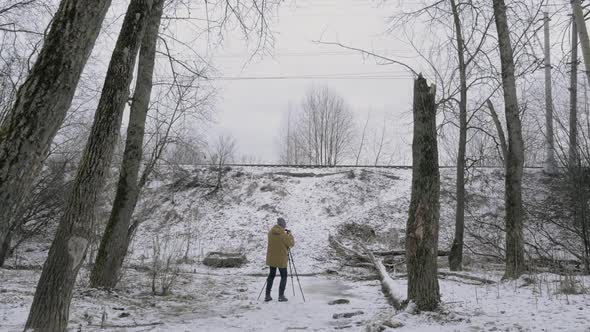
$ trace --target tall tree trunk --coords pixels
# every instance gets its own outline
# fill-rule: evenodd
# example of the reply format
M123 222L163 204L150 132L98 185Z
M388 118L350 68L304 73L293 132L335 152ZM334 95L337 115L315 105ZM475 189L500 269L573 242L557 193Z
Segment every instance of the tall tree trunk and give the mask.
M138 179L142 158L145 125L151 94L157 41L159 28L163 11L164 0L154 0L150 19L144 35L139 55L138 66L138 75L131 108L125 148L116 195L108 223L104 233L90 278L91 287L114 288L119 281L121 268L129 246L127 239L132 217L138 200L141 188L138 183Z
M506 233L506 269L504 278L516 279L525 271L524 258L523 221L522 190L522 183L524 156L524 148L522 136L522 130L517 98L516 85L514 70L514 62L504 0L493 0L494 15L497 31L501 59L502 79L504 94L505 111L508 133L508 150L506 164L505 187Z
M413 104L414 122L414 129L412 149L413 161L412 186L411 199L406 229L406 257L408 276L408 299L415 302L420 310L434 310L440 302L440 295L437 274L437 256L438 250L440 177L439 172L436 123L435 86L429 87L425 79L420 75L414 83L414 100Z
M124 108L129 96L129 86L132 79L137 53L149 16L152 0L132 0L129 5L109 66L92 128L70 193L54 240L52 244L39 281L26 325L27 329L47 331L66 331L72 292L80 268L86 254L94 218L98 195L102 189L119 133Z
M11 110L0 126L0 207L0 248L10 247L4 242L20 208L40 170L51 143L63 121L70 106L82 71L93 48L102 23L112 0L62 0L52 22L51 27L38 57L27 79L18 90L15 102ZM5 259L0 257L0 267Z
M548 13L544 12L544 37L545 59L545 91L546 121L545 144L546 152L544 168L545 173L552 175L557 173L556 161L554 155L554 143L553 120L553 110L552 87L552 78L551 71L552 69L550 53L550 34L549 23L550 19Z
M582 240L584 247L584 261L585 271L587 274L589 269L588 262L588 236L586 212L587 196L583 185L584 181L584 175L580 164L577 139L577 118L578 96L578 36L577 25L574 18L572 22L571 41L571 62L570 85L570 103L569 126L569 144L568 167L571 184L571 200L573 204L572 209L575 227L580 227Z
M578 70L578 39L577 26L574 19L572 23L572 34L571 38L572 46L570 82L570 103L569 126L570 135L569 136L569 167L572 169L577 168L578 164L577 130L577 110L578 104L577 100Z
M583 57L586 70L586 74L588 82L590 83L590 41L586 25L583 11L580 0L571 0L572 9L579 36L579 40L582 48Z
M459 66L460 82L459 121L459 142L457 158L456 181L456 200L455 233L449 257L450 270L459 272L462 268L462 264L464 229L465 191L465 161L467 134L467 94L466 67L464 55L464 44L461 23L457 6L455 0L451 0L451 5L456 33L456 37Z

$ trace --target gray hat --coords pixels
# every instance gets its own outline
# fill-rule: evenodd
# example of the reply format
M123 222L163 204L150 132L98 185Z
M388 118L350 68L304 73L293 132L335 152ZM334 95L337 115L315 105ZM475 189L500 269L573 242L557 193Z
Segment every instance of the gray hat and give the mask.
M282 217L278 217L280 218L277 218L277 224L284 228L286 228L286 222Z

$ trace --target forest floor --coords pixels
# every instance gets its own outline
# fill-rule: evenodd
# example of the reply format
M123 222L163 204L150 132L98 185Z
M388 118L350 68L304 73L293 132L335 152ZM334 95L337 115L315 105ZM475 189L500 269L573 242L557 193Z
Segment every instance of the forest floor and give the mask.
M327 170L254 170L238 169L226 174L222 191L211 196L207 193L212 189L198 184L206 180L207 174L202 172L183 180L165 179L152 183L139 204L137 218L145 219L133 242L122 279L116 290L110 292L88 288L88 268L81 269L70 310L70 330L77 331L362 331L372 322L388 322L390 331L571 331L590 332L590 277L544 273L527 275L515 281L501 281L502 266L466 253L466 274L494 281L490 285L459 277L443 277L439 279L442 298L441 310L433 313L393 312L382 294L379 280L365 280L374 273L370 269L351 267L338 259L328 244L328 235L357 236L375 250L403 249L403 236L409 198L411 171L403 170L331 172ZM24 245L0 272L0 331L19 331L23 328L52 235L50 232ZM295 297L290 278L287 288L288 303L277 303L278 278L273 291L274 302L265 303L257 298L265 281L264 257L266 248L266 233L278 216L285 217L295 236L296 246L293 252L306 302L302 298L295 279ZM490 219L502 219L502 179L498 174L491 172L474 177L468 190L479 195L471 200L479 203L474 213ZM447 249L451 240L453 218L452 173L442 172L440 249ZM246 254L249 262L241 268L217 269L204 266L200 262L206 251L239 251ZM160 248L159 260L174 260L173 273L160 273L155 279L157 287L174 277L169 295L153 295L150 267L156 256L154 249L156 242ZM390 270L396 293L405 296L407 285L402 270ZM538 174L528 172L527 188L538 187ZM333 318L334 314L359 312L363 313L347 318ZM441 257L438 264L443 272L447 269L446 257ZM329 305L335 299L347 299L349 304ZM350 223L369 226L369 231L362 234L367 228L349 228ZM91 263L94 253L91 247L86 263ZM468 244L476 243L468 237Z

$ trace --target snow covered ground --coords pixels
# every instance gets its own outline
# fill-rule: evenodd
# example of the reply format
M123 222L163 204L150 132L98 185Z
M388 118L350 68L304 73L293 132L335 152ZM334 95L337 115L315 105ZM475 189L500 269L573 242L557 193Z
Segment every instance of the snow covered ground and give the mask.
M415 315L404 312L394 314L382 295L379 281L353 281L335 276L300 277L306 301L304 303L297 287L293 296L290 279L287 291L290 300L286 303L256 301L265 278L213 271L208 273L188 273L182 275L172 295L166 296L154 296L150 294L147 278L138 274L132 275L136 283L122 285L123 290L109 293L80 286L74 296L70 325L71 330L92 331L295 331L332 331L336 330L363 331L366 324L376 315L394 315L390 320L404 324L395 331L590 331L590 297L586 295L564 295L557 292L560 283L559 276L545 275L531 285L522 280L490 285L477 285L461 280L440 279L443 303L441 312ZM2 285L0 301L0 331L22 331L39 271L23 271L1 270ZM364 313L350 318L334 319L333 314L361 311ZM399 279L395 281L397 293L405 294L406 280ZM328 305L328 301L347 298L350 304ZM590 279L582 279L587 283Z
M371 226L376 232L371 246L386 249L400 248L410 196L411 170L335 170L251 169L232 169L224 178L224 189L214 195L206 195L212 189L197 185L213 175L204 169L191 170L190 176L182 181L172 178L163 178L151 184L140 203L137 217L144 221L134 240L123 278L117 290L110 292L88 288L88 270L82 269L71 307L70 326L71 330L152 331L362 331L373 318L394 315L390 320L400 324L396 331L590 331L590 298L588 294L566 295L559 289L572 281L579 290L590 288L590 279L576 276L571 281L552 273L531 276L512 282L500 282L502 267L472 258L467 268L474 275L493 280L495 284L483 285L473 281L454 277L440 278L443 305L441 312L428 314L392 313L382 294L379 281L358 281L371 271L343 266L328 245L328 235L340 233L342 225L353 222ZM34 243L29 243L8 262L8 268L0 269L0 331L17 331L23 328L49 242L38 240ZM296 247L293 251L301 282L307 302L303 302L295 281L296 293L294 297L290 278L287 291L290 301L286 303L256 301L264 282L266 234L279 215L285 217L296 238ZM489 218L502 218L502 178L492 170L475 177L469 185L479 203L474 213ZM180 272L168 296L152 295L149 269L155 243L159 243L164 258L173 257ZM452 236L453 214L453 169L442 171L440 249L447 249ZM208 268L199 263L205 253L218 250L239 251L246 253L249 262L241 268L227 269ZM396 293L406 294L406 281L402 276L392 273ZM527 187L535 187L538 174L529 171ZM332 318L335 313L364 312L350 318ZM328 305L334 299L348 299L350 304ZM295 176L287 173L313 173L317 176ZM442 258L439 265L444 269L447 262Z

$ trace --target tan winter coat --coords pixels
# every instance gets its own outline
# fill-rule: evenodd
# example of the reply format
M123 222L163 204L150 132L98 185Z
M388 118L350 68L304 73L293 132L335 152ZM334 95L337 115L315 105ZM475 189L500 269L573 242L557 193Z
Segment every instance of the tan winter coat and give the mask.
M284 228L279 225L275 225L268 233L268 247L267 252L266 263L268 266L280 268L288 268L288 250L294 247L294 239L292 234L286 232Z

